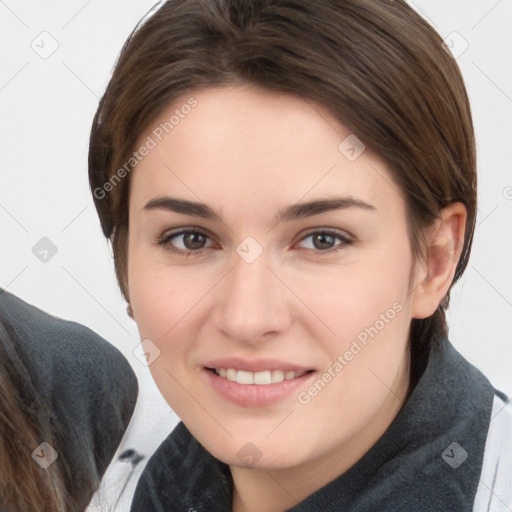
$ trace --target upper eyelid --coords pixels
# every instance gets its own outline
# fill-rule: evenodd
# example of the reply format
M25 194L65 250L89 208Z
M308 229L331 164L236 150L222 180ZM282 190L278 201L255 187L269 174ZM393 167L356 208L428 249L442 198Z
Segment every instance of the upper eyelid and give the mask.
M202 228L196 227L190 226L192 227L177 228L165 230L159 237L159 239L166 239L192 232L202 234L209 237L209 238L213 238L208 230Z
M158 239L159 242L163 244L167 243L171 243L171 241L180 236L184 236L186 234L190 233L194 233L206 236L208 240L213 241L213 239L208 233L203 230L195 229L179 229L174 232L164 232ZM198 252L204 249L211 248L209 247L204 247L194 251L189 252ZM181 248L177 250L182 250Z

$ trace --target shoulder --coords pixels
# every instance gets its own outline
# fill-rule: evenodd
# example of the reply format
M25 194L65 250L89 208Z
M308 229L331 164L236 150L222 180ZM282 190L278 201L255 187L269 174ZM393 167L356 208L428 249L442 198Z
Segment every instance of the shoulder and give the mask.
M509 512L512 508L512 400L502 393L498 391L494 397L492 412L486 442L482 470L473 508L473 512Z
M112 391L125 388L125 392L136 397L137 383L135 375L128 362L118 349L86 326L54 316L28 303L7 291L0 289L0 321L3 327L15 341L16 350L40 386L40 391L44 394L51 387L63 387L62 391L79 387L82 391L86 388L99 385L107 386L114 381L122 381Z
M47 415L52 418L52 424L59 436L60 445L72 467L84 466L83 458L94 452L96 466L100 475L104 472L127 427L133 413L138 393L137 379L129 363L119 350L86 326L51 315L0 288L0 325L2 329L2 337L8 336L12 343L15 356L22 362L27 378L25 385L35 388L39 403L49 405Z

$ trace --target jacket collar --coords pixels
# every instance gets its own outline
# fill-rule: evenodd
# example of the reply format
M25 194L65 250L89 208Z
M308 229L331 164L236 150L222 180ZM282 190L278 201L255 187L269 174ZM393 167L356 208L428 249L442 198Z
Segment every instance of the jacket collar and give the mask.
M418 512L437 510L471 511L479 480L495 390L486 377L472 365L444 338L438 349L430 354L426 367L405 404L384 434L357 463L340 476L288 510L292 512L337 512L341 510L362 512L378 510L414 510ZM179 423L150 459L139 481L132 506L132 512L187 510L191 509L230 512L233 483L228 466L212 456L192 436L183 423Z

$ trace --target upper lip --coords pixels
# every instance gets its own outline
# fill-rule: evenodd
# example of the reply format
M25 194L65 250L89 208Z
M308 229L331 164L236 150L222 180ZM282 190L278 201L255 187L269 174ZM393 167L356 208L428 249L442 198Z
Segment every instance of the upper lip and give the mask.
M218 368L233 369L252 372L256 372L268 370L276 370L300 372L311 370L313 369L310 368L276 359L271 359L267 358L261 359L252 359L252 360L239 357L229 357L225 358L221 358L209 361L205 363L205 368L220 369Z

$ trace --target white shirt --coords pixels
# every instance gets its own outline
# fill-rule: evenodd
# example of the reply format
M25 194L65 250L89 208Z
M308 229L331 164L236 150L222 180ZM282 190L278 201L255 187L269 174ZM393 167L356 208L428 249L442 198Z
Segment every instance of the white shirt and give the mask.
M473 512L512 512L512 399L507 403L495 394L485 449L482 470L479 484L475 498Z

